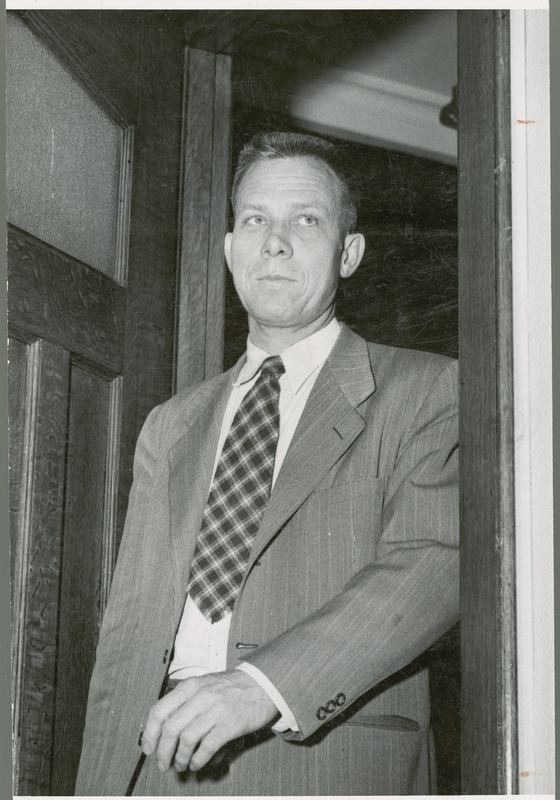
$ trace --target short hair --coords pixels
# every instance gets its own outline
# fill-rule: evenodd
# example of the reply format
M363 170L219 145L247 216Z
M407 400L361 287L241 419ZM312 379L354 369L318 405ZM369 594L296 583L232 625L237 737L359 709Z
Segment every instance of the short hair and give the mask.
M333 175L339 186L340 219L342 232L348 233L353 230L357 220L358 197L351 177L346 154L341 147L326 139L306 134L274 131L276 132L259 132L242 148L232 183L232 202L234 213L237 196L241 182L254 165L262 161L277 159L306 157L315 159L323 163Z

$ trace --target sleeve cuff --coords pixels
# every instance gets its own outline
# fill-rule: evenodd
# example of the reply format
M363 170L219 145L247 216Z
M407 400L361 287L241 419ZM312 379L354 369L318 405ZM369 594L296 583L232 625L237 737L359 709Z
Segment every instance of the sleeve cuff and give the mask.
M234 667L245 672L250 675L269 696L277 707L281 715L280 719L276 722L272 728L273 732L280 733L290 730L295 732L299 732L299 728L293 714L281 695L272 682L256 667L252 664L247 662L243 662Z

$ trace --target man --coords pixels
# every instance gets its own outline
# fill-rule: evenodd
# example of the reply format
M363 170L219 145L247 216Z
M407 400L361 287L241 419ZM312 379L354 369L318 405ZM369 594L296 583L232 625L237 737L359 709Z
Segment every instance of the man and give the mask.
M250 321L247 353L230 372L180 393L150 414L139 440L128 516L92 679L77 794L307 795L429 793L434 787L427 676L417 657L458 618L456 362L440 356L369 344L336 321L334 302L339 277L350 277L362 259L365 238L354 230L356 209L332 144L308 135L260 134L242 153L233 186L234 230L226 235L225 258Z

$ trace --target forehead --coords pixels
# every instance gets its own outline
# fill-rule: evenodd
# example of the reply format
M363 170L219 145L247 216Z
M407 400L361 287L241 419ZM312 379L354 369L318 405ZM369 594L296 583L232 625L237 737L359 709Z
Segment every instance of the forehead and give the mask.
M300 202L315 201L334 210L337 205L339 193L338 179L325 163L313 157L301 156L303 157L262 159L252 166L240 183L236 200L237 205L266 200L270 202L279 201L289 201Z

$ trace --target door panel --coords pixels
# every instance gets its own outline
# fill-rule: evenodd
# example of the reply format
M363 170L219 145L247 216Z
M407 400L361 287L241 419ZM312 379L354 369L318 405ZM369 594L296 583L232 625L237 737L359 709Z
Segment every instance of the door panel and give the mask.
M67 435L66 475L58 631L56 700L55 704L52 794L68 795L73 793L73 776L67 773L65 766L69 759L74 765L79 761L81 737L85 720L85 704L91 672L93 668L99 627L107 589L108 575L106 565L112 564L114 549L114 527L110 509L117 475L111 467L111 427L119 421L120 409L111 402L113 393L117 392L121 378L108 379L95 373L90 367L73 360L71 364Z
M59 346L44 340L27 343L21 339L11 348L18 365L14 369L19 374L26 370L26 390L23 398L19 398L24 414L23 448L16 452L14 461L20 460L23 479L20 484L19 513L13 515L14 526L12 536L15 567L13 620L14 662L14 723L17 747L20 755L20 773L19 793L29 795L48 793L50 772L50 746L54 711L60 559L63 516L64 468L66 448L67 392L69 373L69 354Z
M15 696L20 759L20 792L26 794L73 794L74 769L78 762L89 679L94 662L96 642L114 556L115 528L115 497L117 488L121 385L124 344L124 290L116 285L103 296L95 286L112 282L93 269L77 264L35 241L30 247L10 248L9 275L11 304L10 319L17 323L11 338L12 407L19 409L14 414L13 462L25 480L13 480L13 562L17 640ZM25 244L23 235L12 231L12 239Z
M134 444L147 412L172 392L182 92L183 33L171 24L152 25L146 13L24 12L21 17L123 129L119 208L115 210L114 279L14 226L9 227L8 256L10 355L10 502L13 611L14 792L26 795L72 795L80 753L88 686L130 486Z

